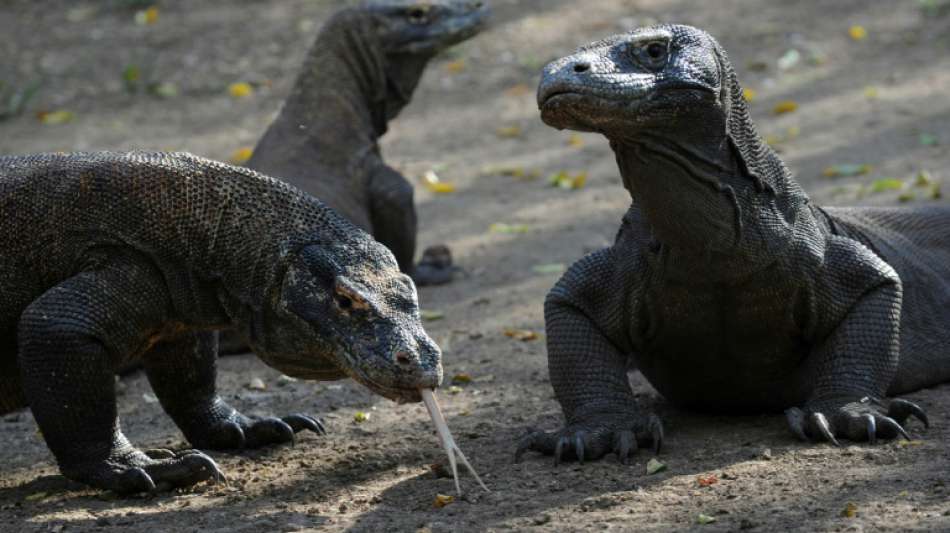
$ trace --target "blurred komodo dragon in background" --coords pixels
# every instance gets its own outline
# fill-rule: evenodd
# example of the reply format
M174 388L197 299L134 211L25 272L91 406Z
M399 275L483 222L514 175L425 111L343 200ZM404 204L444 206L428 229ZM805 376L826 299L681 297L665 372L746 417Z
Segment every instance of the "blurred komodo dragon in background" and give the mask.
M391 249L404 273L410 274L419 286L450 282L454 271L447 248L440 246L427 250L418 266L413 265L418 231L412 184L383 161L377 140L387 131L387 125L408 103L430 59L445 50L476 35L485 25L490 11L482 0L376 0L337 12L322 28L282 109L255 148L246 166L286 181L315 196Z
M233 327L264 362L289 375L304 379L330 380L351 377L381 395L397 401L420 401L420 388L435 388L441 380L441 353L421 327L414 283L400 270L390 251L308 194L259 173L183 154L137 153L50 154L0 157L0 410L0 414L29 405L46 442L67 478L124 494L190 484L221 475L211 458L199 452L139 451L122 435L117 415L113 370L141 357L155 395L194 448L239 449L292 441L297 430L324 432L321 422L306 415L251 419L234 410L215 393L215 329Z
M950 381L950 209L944 206L825 208L812 204L776 154L757 135L731 64L717 42L704 32L687 26L659 25L595 42L545 67L538 97L543 121L554 127L603 133L609 140L633 202L611 247L587 256L571 267L548 295L545 306L550 378L567 425L555 433L532 432L520 443L517 456L530 449L564 458L595 459L613 450L624 463L640 443L658 450L664 434L658 418L638 407L626 375L634 364L664 397L675 404L711 412L785 411L792 431L801 439L874 441L906 434L901 424L911 415L928 424L923 410L907 400L883 398Z

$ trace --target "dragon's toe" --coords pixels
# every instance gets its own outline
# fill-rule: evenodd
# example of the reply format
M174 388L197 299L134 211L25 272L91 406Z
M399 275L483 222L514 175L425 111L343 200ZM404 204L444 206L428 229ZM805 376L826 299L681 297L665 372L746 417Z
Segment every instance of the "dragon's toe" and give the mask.
M173 488L190 486L206 480L224 481L225 477L213 459L202 453L194 450L175 452L167 450L150 450L146 452L135 450L114 455L103 461L79 465L62 465L62 472L72 479L106 490L110 490L119 494L131 494L169 490Z
M621 463L626 464L639 447L650 447L658 454L664 437L661 420L656 415L642 416L630 416L606 415L593 418L587 422L572 424L556 432L531 431L520 440L515 455L516 463L521 460L525 452L533 451L548 455L553 455L555 467L563 461L576 460L580 462L598 459L610 453L615 453Z
M865 397L857 401L831 401L825 400L808 405L805 409L793 408L786 410L786 416L790 429L800 439L804 441L823 440L839 446L838 438L845 438L852 441L874 444L880 439L890 440L899 437L910 440L910 436L903 426L908 417L912 416L922 421L929 428L929 421L923 410L915 404L906 400L894 399L887 407L880 401Z

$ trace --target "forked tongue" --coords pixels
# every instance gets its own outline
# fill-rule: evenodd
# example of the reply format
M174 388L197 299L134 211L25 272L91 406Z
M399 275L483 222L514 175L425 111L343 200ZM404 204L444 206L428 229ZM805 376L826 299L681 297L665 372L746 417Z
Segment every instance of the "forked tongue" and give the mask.
M457 492L461 496L461 491L459 482L456 455L466 467L480 485L487 492L491 492L480 478L456 443L445 421L432 389L420 389L422 398L435 426L443 448L447 454L454 480Z

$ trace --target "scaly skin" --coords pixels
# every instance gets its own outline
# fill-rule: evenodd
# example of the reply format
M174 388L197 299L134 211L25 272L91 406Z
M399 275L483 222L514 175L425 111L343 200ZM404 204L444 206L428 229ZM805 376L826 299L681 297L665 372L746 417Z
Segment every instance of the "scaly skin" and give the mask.
M29 406L64 475L92 486L127 493L187 485L222 475L212 460L199 452L139 451L122 435L117 415L113 373L141 359L157 398L193 446L214 449L242 449L292 441L296 432L305 429L325 433L321 421L306 415L251 419L234 410L215 393L216 330L230 328L238 332L264 362L289 375L305 379L354 378L376 392L396 401L420 401L419 388L435 388L441 380L440 351L421 327L414 285L386 248L309 195L261 174L184 154L130 153L46 154L0 158L0 290L0 413Z
M811 203L774 152L758 137L727 56L715 40L699 29L663 24L593 43L546 66L538 92L542 119L553 127L598 132L610 139L625 185L634 199L613 245L574 264L546 297L545 310L551 381L566 418L566 427L554 433L532 432L519 445L517 457L530 449L564 458L595 459L614 451L624 463L639 445L659 449L664 434L659 419L636 404L627 379L626 370L634 365L669 402L713 412L785 411L792 432L801 439L871 441L907 435L902 425L910 415L928 422L921 408L905 400L883 398L950 380L950 209L944 207L823 209Z
M383 162L378 143L388 124L409 102L429 60L441 52L477 34L485 25L489 12L484 2L475 0L387 0L366 3L358 7L341 10L326 23L309 52L299 76L280 113L255 148L248 167L282 179L313 195L372 235L392 251L403 271L413 276L418 285L431 285L449 282L455 270L451 265L436 264L424 253L421 269L413 266L416 245L417 221L411 182Z

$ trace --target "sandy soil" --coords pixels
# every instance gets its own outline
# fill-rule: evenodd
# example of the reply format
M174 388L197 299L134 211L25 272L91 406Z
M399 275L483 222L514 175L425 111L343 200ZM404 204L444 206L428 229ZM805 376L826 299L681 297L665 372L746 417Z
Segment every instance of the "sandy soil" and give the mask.
M28 411L0 418L0 529L7 531L280 531L711 530L950 530L950 386L909 395L930 411L932 430L911 423L912 443L846 446L802 445L792 439L781 416L699 416L667 406L638 375L631 376L643 401L655 405L667 425L666 471L647 476L645 452L628 468L609 458L590 464L553 467L549 458L534 456L513 465L513 445L529 426L558 428L561 416L548 381L543 340L519 341L503 335L505 327L543 332L542 300L558 273L538 273L538 265L567 264L609 242L629 201L606 143L598 137L555 132L539 122L532 94L542 64L596 38L657 20L691 23L708 29L726 45L745 85L756 91L752 114L815 199L827 203L896 203L910 193L927 202L928 187L873 193L873 182L887 176L911 180L924 169L939 181L950 167L950 16L915 0L838 1L726 0L698 3L685 0L494 0L497 21L490 31L433 63L411 105L393 125L384 143L388 160L414 178L433 168L459 188L454 194L436 196L418 187L422 244L446 242L468 275L450 286L420 291L423 308L445 313L427 327L444 348L446 376L468 373L474 380L442 399L451 427L493 492L485 495L466 477L464 497L441 509L432 506L436 494L452 494L452 480L436 476L429 467L443 458L422 406L396 406L351 383L288 382L250 355L223 359L218 383L225 396L249 415L309 411L326 417L332 436L301 435L296 445L233 455L213 453L232 483L124 500L83 488L60 477ZM184 150L226 161L239 147L252 146L272 117L322 19L342 2L327 0L160 2L157 22L135 25L133 1L8 0L0 5L0 78L21 87L41 78L44 82L24 114L0 122L0 153L59 150L152 148ZM128 436L143 447L185 446L181 436L153 399L143 375L120 381L120 411ZM127 91L121 75L128 65L138 65L144 82L175 84L178 94L167 98ZM545 176L561 171L589 173L586 186L573 192L548 186ZM866 176L827 178L821 171L832 164L871 164ZM228 96L228 85L245 80L258 90L243 100ZM74 112L66 124L43 124L36 112ZM528 233L492 234L492 223L527 224ZM780 70L778 62L791 48L801 51L799 64ZM773 107L786 99L800 104L796 112L775 116ZM533 180L502 175L505 168L543 176ZM863 41L848 37L852 24L867 28ZM497 135L497 128L520 127L514 139ZM267 384L264 391L245 387L255 377ZM718 478L710 487L699 487L698 476ZM354 413L369 412L370 420L357 424ZM717 521L699 526L701 512Z

